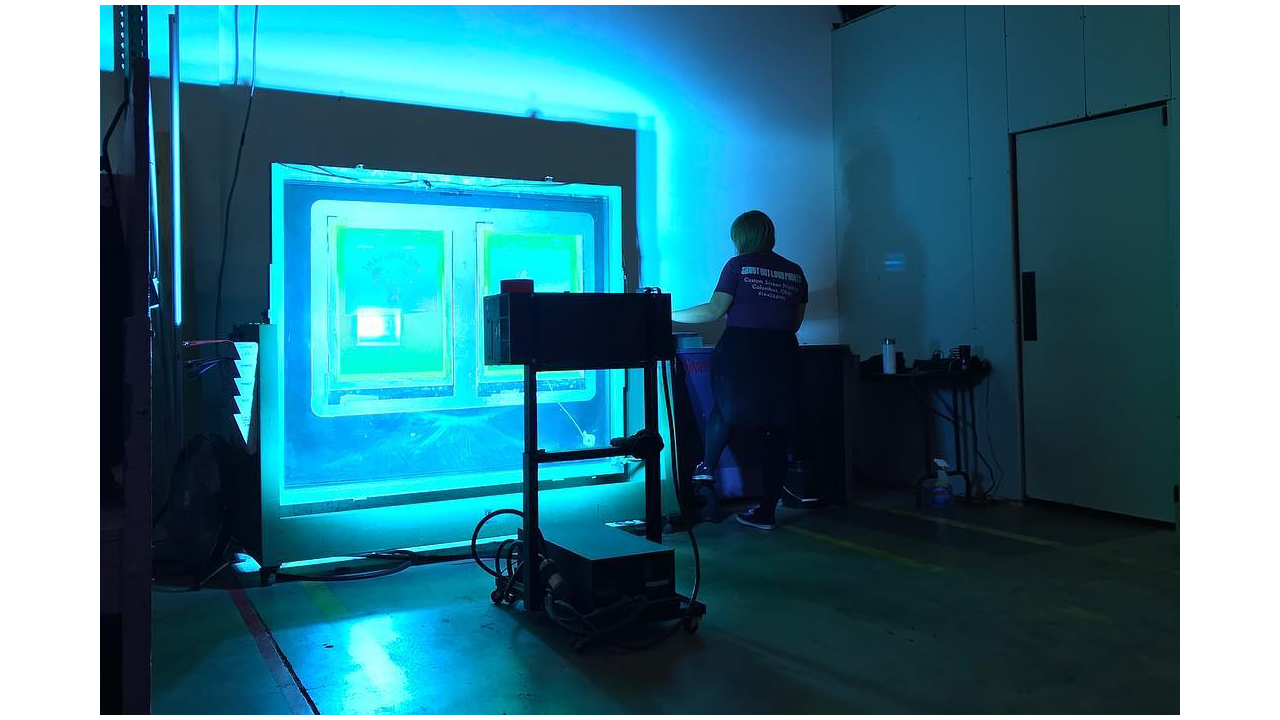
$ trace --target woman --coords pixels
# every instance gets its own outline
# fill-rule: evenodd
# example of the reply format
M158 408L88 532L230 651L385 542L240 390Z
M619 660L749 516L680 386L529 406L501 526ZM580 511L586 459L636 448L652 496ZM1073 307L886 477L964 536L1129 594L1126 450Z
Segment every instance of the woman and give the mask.
M800 266L774 252L775 228L767 214L753 209L737 217L729 233L738 254L726 263L709 302L673 312L674 322L694 324L716 321L727 314L726 328L713 353L712 383L715 405L707 419L706 452L693 479L707 483L731 435L746 431L756 435L761 453L764 491L760 506L737 515L739 522L765 530L774 528L776 508L787 472L787 431L794 422L798 345L794 334L802 322L808 297L807 281Z

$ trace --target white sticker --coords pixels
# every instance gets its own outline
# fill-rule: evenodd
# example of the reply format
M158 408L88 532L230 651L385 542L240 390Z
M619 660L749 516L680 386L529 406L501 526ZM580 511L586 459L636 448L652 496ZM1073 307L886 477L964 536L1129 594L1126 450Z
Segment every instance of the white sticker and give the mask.
M250 425L250 415L237 413L234 417L243 439L247 444Z
M240 359L247 361L256 362L258 354L258 344L253 342L236 342L234 345Z

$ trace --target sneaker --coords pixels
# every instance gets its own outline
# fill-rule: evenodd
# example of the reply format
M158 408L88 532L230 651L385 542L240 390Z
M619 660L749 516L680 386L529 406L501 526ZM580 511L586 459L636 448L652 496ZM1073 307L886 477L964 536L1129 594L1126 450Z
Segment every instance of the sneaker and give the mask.
M711 470L705 462L699 462L694 471L692 479L695 483L709 483L713 482L713 474Z
M764 530L772 530L775 526L774 518L764 518L759 508L755 508L736 514L737 521L745 525Z

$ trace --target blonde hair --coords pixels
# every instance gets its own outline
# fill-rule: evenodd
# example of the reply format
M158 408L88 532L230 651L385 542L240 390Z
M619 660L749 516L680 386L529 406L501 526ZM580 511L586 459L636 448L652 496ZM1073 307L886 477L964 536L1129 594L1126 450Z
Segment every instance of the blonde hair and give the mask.
M732 224L730 230L730 236L739 254L772 250L775 244L775 230L773 222L765 213L758 210L750 210L740 215Z

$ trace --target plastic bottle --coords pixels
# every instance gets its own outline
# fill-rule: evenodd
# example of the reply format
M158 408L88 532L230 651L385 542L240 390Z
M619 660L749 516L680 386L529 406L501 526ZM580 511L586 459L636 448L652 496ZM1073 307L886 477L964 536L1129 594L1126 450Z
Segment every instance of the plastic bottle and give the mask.
M885 338L883 342L882 352L883 360L883 374L894 374L896 371L896 340L893 338Z
M953 492L947 469L947 465L946 461L940 458L936 458L934 462L937 467L937 472L932 494L932 503L934 507L948 507L952 504Z

